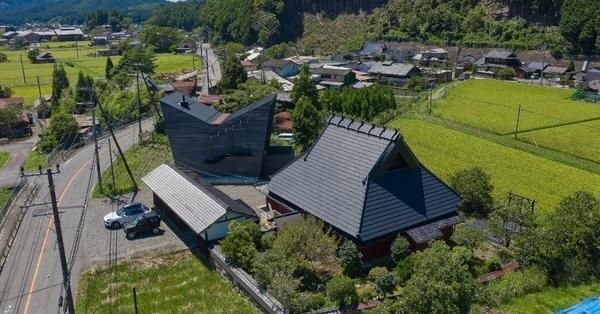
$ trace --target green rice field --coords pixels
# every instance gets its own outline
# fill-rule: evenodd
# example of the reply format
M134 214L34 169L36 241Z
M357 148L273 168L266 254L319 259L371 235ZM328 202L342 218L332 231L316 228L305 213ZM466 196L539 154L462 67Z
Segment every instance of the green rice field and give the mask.
M116 270L116 276L107 268L96 268L82 274L77 292L76 305L76 313L134 313L132 290L136 287L139 313L247 313L252 314L260 312L245 297L238 293L227 283L220 276L211 266L189 252L189 251L165 255L151 255L118 263Z
M433 113L445 119L464 124L499 134L512 134L515 129L519 104L522 106L519 127L519 131L524 131L554 126L593 119L600 119L600 105L570 100L573 90L494 80L471 80L454 86L444 98L440 99L434 106Z
M600 196L600 175L592 173L506 146L472 135L464 133L427 121L398 119L390 123L391 127L399 128L405 140L422 163L443 180L447 181L451 174L459 170L479 166L491 175L494 188L494 195L497 200L503 200L508 192L514 192L535 199L537 203L537 212L542 215L552 211L561 199L579 189L586 189Z
M8 62L0 63L0 86L11 86L14 96L24 97L29 106L39 97L37 78L39 76L42 94L49 94L51 90L51 77L53 69L53 64L33 64L29 62L26 50L14 51L2 50L8 56ZM75 84L80 70L85 74L96 78L104 76L106 57L95 57L95 53L100 47L90 47L79 44L79 59L77 55L77 48L45 48L47 44L53 47L70 45L73 43L43 43L41 52L50 51L56 59L64 64L71 84ZM157 54L156 62L157 66L156 70L157 74L178 72L183 69L192 69L192 56L188 54L166 54ZM23 78L23 72L20 61L20 56L23 56L23 66L25 74L25 82ZM116 65L121 56L110 57ZM196 58L195 66L199 67L199 62Z

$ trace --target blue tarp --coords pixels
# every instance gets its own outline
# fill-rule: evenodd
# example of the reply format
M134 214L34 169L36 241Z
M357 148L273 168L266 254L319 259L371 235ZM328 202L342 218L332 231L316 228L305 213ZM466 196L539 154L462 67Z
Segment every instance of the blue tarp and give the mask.
M581 302L570 307L559 311L554 314L600 314L600 295L593 298L588 298L582 301Z

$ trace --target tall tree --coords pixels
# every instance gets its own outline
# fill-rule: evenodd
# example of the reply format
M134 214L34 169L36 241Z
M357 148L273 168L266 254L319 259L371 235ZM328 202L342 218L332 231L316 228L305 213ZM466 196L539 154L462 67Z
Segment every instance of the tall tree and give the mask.
M236 89L241 84L247 81L247 74L236 55L230 55L224 65L223 70L222 77L217 86L220 92L223 92L230 89Z
M319 110L322 109L319 103L319 101L315 83L310 77L309 70L308 66L305 64L301 69L300 73L294 81L294 86L291 93L292 100L297 104L299 100L303 97L307 97L312 104Z
M107 57L105 69L105 77L108 81L109 80L112 78L112 70L114 66L112 61L110 57Z
M63 64L54 65L52 76L52 97L51 102L53 107L57 107L60 105L60 101L62 94L65 89L69 88L69 81L65 70Z
M302 96L298 101L292 114L294 139L297 151L303 152L312 145L320 133L322 126L321 115L308 97Z

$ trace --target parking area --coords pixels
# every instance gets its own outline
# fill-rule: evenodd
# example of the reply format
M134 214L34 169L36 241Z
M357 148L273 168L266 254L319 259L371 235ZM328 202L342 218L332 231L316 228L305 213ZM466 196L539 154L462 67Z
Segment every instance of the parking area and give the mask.
M190 234L182 233L173 224L168 221L163 220L161 224L161 232L155 235L150 232L137 236L131 240L127 239L125 234L122 229L116 230L112 230L105 227L103 221L103 217L107 214L118 209L132 200L132 193L117 199L91 199L86 215L84 232L80 246L80 251L87 255L88 267L91 267L108 263L109 256L112 246L117 245L118 259L144 255L150 252L154 252L165 253L179 251L194 246L195 236ZM150 208L153 208L152 193L143 185L140 192L136 196L134 201L140 202ZM110 241L116 236L116 240Z

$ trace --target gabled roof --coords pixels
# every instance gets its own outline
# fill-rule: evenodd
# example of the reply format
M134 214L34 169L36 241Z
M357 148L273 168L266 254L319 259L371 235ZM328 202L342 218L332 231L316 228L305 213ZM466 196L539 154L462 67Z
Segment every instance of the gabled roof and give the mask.
M382 75L401 76L406 76L415 68L413 64L408 64L398 63L388 64L384 62L376 62L370 69L368 73L375 74L381 73Z
M382 54L386 48L386 47L385 43L380 41L381 42L366 42L363 47L363 48L360 53L361 56L368 56Z
M460 199L458 195L443 183L416 160L398 133L379 127L334 116L328 122L320 137L310 150L273 176L267 187L270 195L314 215L348 235L362 241L368 241L449 215L455 214Z
M289 60L281 59L272 59L262 63L263 68L264 67L279 68L283 68L289 65L293 66L297 66L297 64Z
M513 58L517 57L512 52L504 50L492 50L485 55L485 58L504 59Z
M0 98L0 108L4 108L11 105L22 105L26 102L25 101L23 97L12 97L10 98Z
M177 109L185 112L195 117L208 123L211 123L218 118L222 113L209 106L207 106L199 102L195 98L189 97L175 91L174 93L164 96L161 100L162 103ZM187 102L187 107L183 106L182 103L183 101Z
M550 64L543 62L532 62L528 64L528 67L536 71L542 71L547 68Z
M256 213L247 205L243 201L231 199L228 195L208 184L199 176L190 171L185 170L171 165L163 164L144 177L142 181L180 218L198 235L221 218L229 211L235 212L252 217L257 217Z

